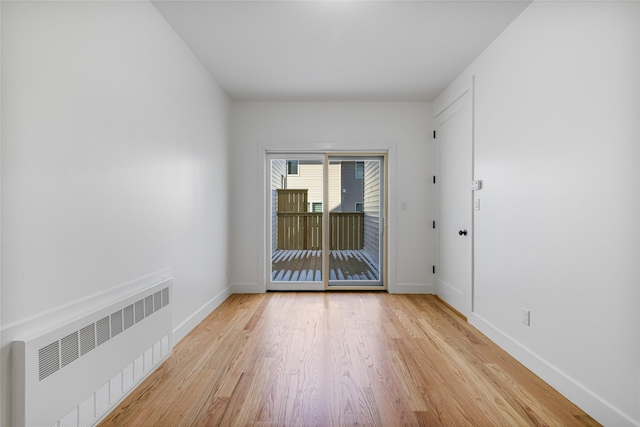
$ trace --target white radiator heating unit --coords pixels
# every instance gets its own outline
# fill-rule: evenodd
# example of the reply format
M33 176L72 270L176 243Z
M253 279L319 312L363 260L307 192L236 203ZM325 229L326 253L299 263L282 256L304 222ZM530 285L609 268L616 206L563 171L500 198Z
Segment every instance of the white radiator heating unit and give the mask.
M166 279L139 292L64 325L37 336L13 342L14 387L13 404L13 422L14 426L73 427L91 426L96 424L166 358L170 355L172 350L171 279Z

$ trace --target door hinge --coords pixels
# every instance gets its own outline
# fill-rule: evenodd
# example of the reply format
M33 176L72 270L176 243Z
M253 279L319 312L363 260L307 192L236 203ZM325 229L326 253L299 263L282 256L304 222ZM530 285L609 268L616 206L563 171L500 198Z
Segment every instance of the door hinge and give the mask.
M434 221L436 220L432 221L432 228L435 229L436 227L436 221Z
M435 265L433 266L432 267L432 273L435 274L436 273L436 269Z
M433 184L436 184L436 176L433 176Z

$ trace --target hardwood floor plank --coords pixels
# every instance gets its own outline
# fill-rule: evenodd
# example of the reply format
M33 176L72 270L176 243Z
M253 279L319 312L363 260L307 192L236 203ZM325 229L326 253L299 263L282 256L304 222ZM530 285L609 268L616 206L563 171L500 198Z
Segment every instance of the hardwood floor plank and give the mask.
M229 398L223 397L214 397L204 411L198 413L198 416L193 419L190 425L201 427L212 426L216 426L220 425L229 403Z
M101 426L344 426L594 426L598 423L534 375L432 295L393 295L379 292L323 293L271 293L256 295L232 295L174 348L174 354L153 373L102 422Z

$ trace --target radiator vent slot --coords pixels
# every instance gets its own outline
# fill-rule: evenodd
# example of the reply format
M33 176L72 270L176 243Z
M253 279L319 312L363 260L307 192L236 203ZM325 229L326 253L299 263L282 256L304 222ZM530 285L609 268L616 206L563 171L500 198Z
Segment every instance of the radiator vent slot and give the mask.
M154 303L155 311L156 311L162 308L161 297L161 292L159 291L154 294Z
M134 325L135 323L134 312L134 308L133 304L124 308L123 311L124 328L125 330Z
M167 354L169 351L169 341L168 336L165 336L161 341L162 348L162 352L163 354Z
M44 347L39 350L39 380L42 380L60 369L59 352L59 342L56 341Z
M95 324L92 324L85 327L80 330L80 356L83 356L96 347L96 335Z
M154 296L150 295L149 296L145 298L144 302L145 310L145 317L147 317L154 313L153 304L153 297Z
M109 384L110 396L109 395L110 402L114 402L118 401L122 394L122 372L120 372L110 380Z
M64 418L59 421L59 426L62 427L71 427L77 425L78 414L78 410L76 407L74 410L67 414Z
M120 310L111 315L111 335L112 339L114 337L123 331L123 328L122 311Z
M78 332L75 332L59 340L61 343L61 367L64 367L75 360L79 358L79 351Z
M122 372L122 387L124 391L128 390L132 387L134 383L133 368L133 363L132 363L126 367ZM169 353L165 352L165 355Z
M162 307L164 307L169 304L169 288L165 288L161 291L162 293Z
M143 320L145 316L144 313L144 302L145 301L141 300L135 303L135 323L137 323Z
M134 362L133 372L134 378L134 382L137 383L144 376L143 355L140 355Z
M108 409L110 403L109 400L109 388L110 382L107 382L95 392L95 403L96 413L101 413Z
M97 345L99 346L107 342L110 338L110 325L109 316L108 316L101 319L96 322L97 336Z
M90 426L93 424L95 417L95 397L96 396L92 395L81 403L78 408L79 414L78 426Z

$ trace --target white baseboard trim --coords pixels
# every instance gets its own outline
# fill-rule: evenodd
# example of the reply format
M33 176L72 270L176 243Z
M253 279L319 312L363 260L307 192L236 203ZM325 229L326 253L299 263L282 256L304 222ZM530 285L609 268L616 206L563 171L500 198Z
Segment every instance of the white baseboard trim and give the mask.
M230 285L231 293L235 294L250 293L264 293L267 291L263 285L256 283L235 283Z
M635 420L615 407L598 395L520 343L504 333L478 314L472 313L467 320L472 325L556 390L575 404L604 426L628 427L635 426L640 426L640 420Z
M232 294L230 285L229 286L216 295L216 296L206 303L173 330L173 345L175 346L179 342L214 310Z
M394 284L390 284L388 288L388 292L394 294L434 294L435 289L433 284L427 283L396 283Z

